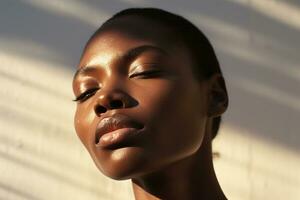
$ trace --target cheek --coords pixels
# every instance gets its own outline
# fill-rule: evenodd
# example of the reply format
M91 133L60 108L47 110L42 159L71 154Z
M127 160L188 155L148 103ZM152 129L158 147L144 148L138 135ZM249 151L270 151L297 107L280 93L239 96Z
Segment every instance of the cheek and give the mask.
M78 105L76 111L74 118L74 126L77 134L81 141L85 146L88 150L89 149L88 147L90 144L92 134L91 131L92 130L91 128L93 124L94 118L94 114L92 109L88 106Z
M206 117L205 114L205 95L199 95L199 88L195 85L191 83L187 83L167 81L158 81L144 87L140 92L144 98L140 98L141 105L140 109L142 113L147 120L147 124L150 129L149 143L156 148L151 148L156 156L159 156L175 160L194 153L201 145L205 130Z

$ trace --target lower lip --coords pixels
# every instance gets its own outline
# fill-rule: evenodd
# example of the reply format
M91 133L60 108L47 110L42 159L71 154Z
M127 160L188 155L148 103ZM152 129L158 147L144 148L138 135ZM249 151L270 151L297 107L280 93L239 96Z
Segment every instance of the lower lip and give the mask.
M108 148L119 148L117 147L123 144L121 143L125 143L130 141L140 134L140 129L132 128L121 128L107 133L101 136L98 143L96 145L97 147Z

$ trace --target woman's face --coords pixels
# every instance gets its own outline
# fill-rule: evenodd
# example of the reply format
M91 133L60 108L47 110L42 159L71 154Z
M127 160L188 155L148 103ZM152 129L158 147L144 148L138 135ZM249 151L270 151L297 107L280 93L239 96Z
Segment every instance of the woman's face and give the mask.
M80 96L74 120L76 132L97 166L105 175L114 179L125 179L137 177L162 168L168 165L185 158L196 152L201 145L205 130L207 107L207 92L206 83L197 81L192 74L192 62L187 51L183 44L170 42L170 31L155 22L144 19L133 17L122 17L108 25L90 41L82 55L77 73L74 77L73 86L74 93L76 97Z

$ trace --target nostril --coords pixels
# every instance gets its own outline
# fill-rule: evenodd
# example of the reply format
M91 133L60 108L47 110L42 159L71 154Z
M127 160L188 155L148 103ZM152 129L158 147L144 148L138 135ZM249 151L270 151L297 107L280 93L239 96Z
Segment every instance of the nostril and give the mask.
M107 110L104 106L98 105L97 106L96 105L94 109L96 114L98 115L106 112Z
M124 106L122 101L120 100L112 100L110 103L110 108L112 109L123 108L123 106Z

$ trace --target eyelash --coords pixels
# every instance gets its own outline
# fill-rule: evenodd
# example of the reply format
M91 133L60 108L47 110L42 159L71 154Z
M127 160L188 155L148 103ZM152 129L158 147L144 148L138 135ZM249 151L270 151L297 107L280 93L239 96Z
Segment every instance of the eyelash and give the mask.
M160 70L147 70L149 71L144 71L136 73L133 74L129 76L129 78L133 78L139 76L141 76L141 78L149 78L156 77L162 74L162 71Z
M141 78L150 78L155 77L162 74L162 71L158 70L148 70L150 71L146 71L135 73L129 76L129 78L133 78L139 76L141 76ZM89 89L81 94L72 101L79 102L83 102L85 101L96 93L100 88L91 88L93 89Z
M72 101L75 101L84 102L86 100L90 97L94 95L100 88L91 88L93 89L89 89L81 94Z

